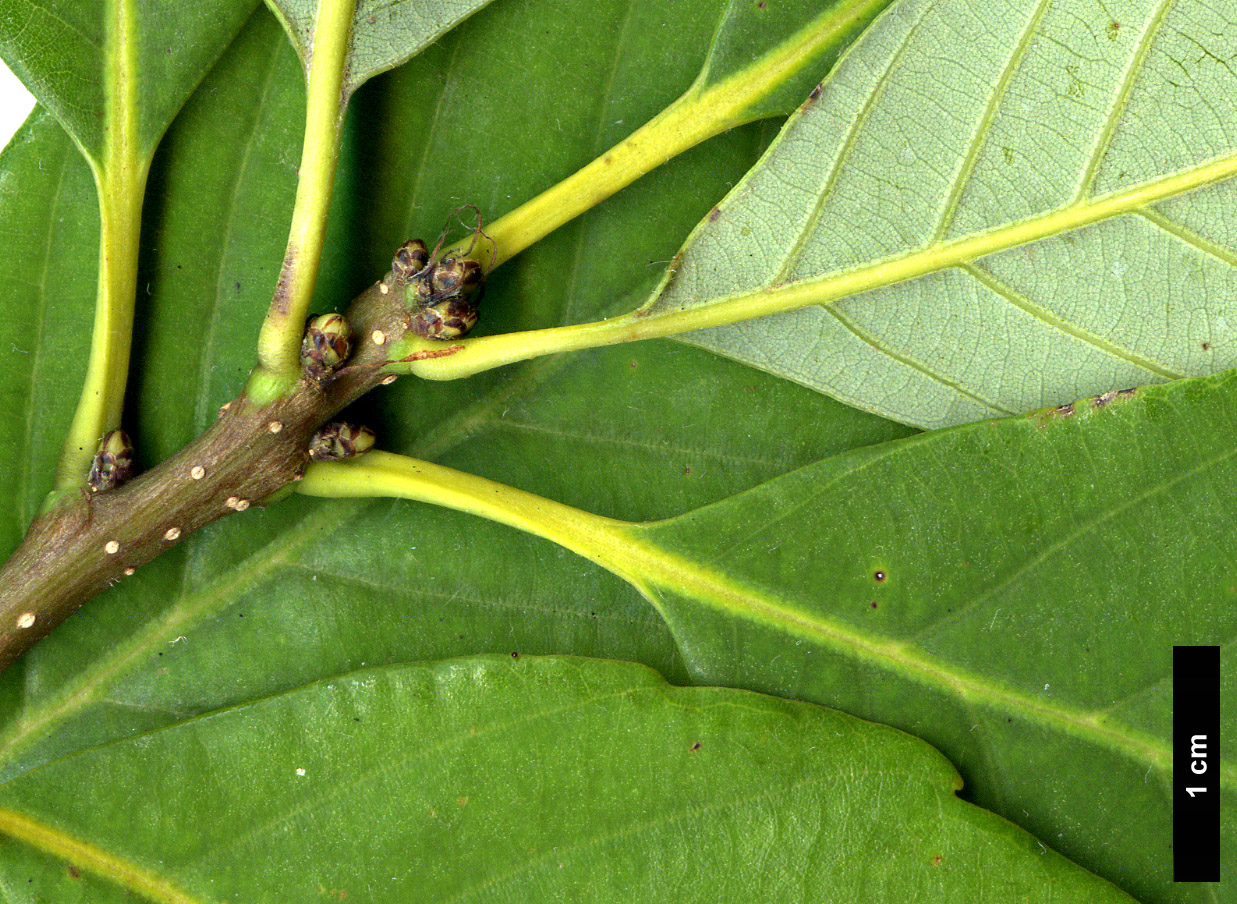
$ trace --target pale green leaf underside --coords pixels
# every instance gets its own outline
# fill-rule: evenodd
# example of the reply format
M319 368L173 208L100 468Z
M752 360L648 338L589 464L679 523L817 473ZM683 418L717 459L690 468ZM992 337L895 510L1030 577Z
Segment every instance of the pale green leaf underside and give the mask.
M50 856L27 856L21 873L42 884L64 875L64 860L163 902L348 900L362 902L841 902L1130 902L1129 897L1053 853L1011 824L955 798L957 775L929 746L900 732L817 707L732 690L676 688L640 665L586 660L495 657L362 671L66 758L11 782L0 793L0 829Z
M0 54L42 104L51 111L89 157L99 160L105 138L105 88L109 72L115 72L120 41L132 42L136 82L134 114L141 154L149 154L183 103L256 7L258 0L198 0L174 4L161 0L0 0Z
M344 75L345 90L351 92L373 76L396 67L410 58L477 11L489 4L493 0L357 0L354 17L349 56ZM312 55L313 38L319 3L315 0L266 0L280 20L306 68Z
M1055 404L1115 389L1236 366L1237 194L1226 178L1237 170L1237 76L1228 61L1237 39L1237 18L1230 7L1193 0L1019 0L940 3L902 0L883 15L827 79L820 96L794 116L770 152L690 238L676 273L649 307L653 314L736 301L785 287L810 287L818 306L691 335L690 341L905 423L936 427Z

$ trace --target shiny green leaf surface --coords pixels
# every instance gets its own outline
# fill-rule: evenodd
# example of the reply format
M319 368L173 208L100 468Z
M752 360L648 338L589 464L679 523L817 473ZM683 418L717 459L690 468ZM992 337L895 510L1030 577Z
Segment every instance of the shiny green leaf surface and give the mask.
M902 422L934 427L1023 411L1120 388L1213 372L1236 364L1231 176L1237 171L1237 77L1216 48L1237 42L1237 21L1230 8L1197 0L1051 3L1046 1L940 3L905 0L887 11L788 126L775 147L694 234L673 277L644 313L654 315L708 307L767 313L791 295L799 310L694 335L690 341Z
M495 657L361 671L57 761L0 789L0 830L154 900L179 903L221 901L551 901L847 902L1016 900L1027 904L1129 902L1128 897L1041 846L1013 825L956 798L957 775L938 754L906 734L826 710L734 690L674 688L641 666L586 660ZM31 869L40 885L56 881L64 868Z
M1082 401L1066 417L1056 410L922 436L830 458L712 506L636 532L674 569L655 579L655 595L696 682L785 692L897 726L932 742L960 766L975 801L1009 815L1082 862L1102 862L1143 900L1207 900L1172 882L1173 645L1223 645L1225 700L1237 698L1232 642L1237 635L1237 569L1219 550L1237 541L1233 431L1237 425L1237 377L1227 376L1140 391L1134 397ZM1222 771L1224 849L1237 847L1237 769ZM1237 873L1227 865L1224 889L1237 888ZM1232 710L1225 713L1225 737L1237 731Z
M3 385L23 428L0 435L0 496L6 503L0 510L0 549L13 550L49 489L58 451L85 371L97 274L98 206L89 167L48 113L37 108L0 156L0 242L7 252L0 255L0 287L4 300L4 315L0 320L0 347L10 351Z

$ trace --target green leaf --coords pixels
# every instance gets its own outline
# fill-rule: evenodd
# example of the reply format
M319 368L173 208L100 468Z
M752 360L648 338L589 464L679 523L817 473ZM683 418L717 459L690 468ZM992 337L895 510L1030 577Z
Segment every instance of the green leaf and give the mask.
M1145 900L1205 900L1172 881L1172 645L1223 644L1225 700L1237 699L1232 641L1237 635L1237 569L1222 551L1237 541L1237 474L1232 437L1237 426L1237 373L1141 391L1133 399L1091 400L1070 409L939 432L834 457L708 508L636 532L672 568L657 577L644 571L695 681L785 692L896 726L927 739L960 767L976 802L1005 814ZM1224 848L1237 850L1237 769L1222 769ZM1237 865L1227 864L1221 900L1232 900ZM1237 731L1237 715L1225 714L1225 736Z
M1207 555L1236 539L1237 493L1207 491L1236 482L1232 428L1237 421L1237 371L1221 377L1105 396L1021 418L936 433L839 455L698 511L644 527L603 518L466 474L378 451L352 463L313 466L297 489L316 497L391 496L443 504L545 537L604 566L642 591L669 623L694 681L787 692L896 725L927 738L964 766L982 802L1007 813L1055 813L1071 831L1046 821L1038 827L1086 863L1103 850L1106 867L1137 891L1155 898L1172 890L1172 669L1174 644L1230 644L1237 631L1237 571L1227 557ZM1114 608L1146 595L1153 588L1157 609L1137 620L1107 617ZM1221 766L1219 780L1226 799L1237 789L1237 769ZM1228 847L1237 842L1237 821L1230 810L1222 826ZM1224 691L1237 694L1237 679L1229 677Z
M44 107L51 110L90 159L102 161L106 133L104 115L122 115L108 111L108 90L113 89L130 104L123 115L133 115L138 156L148 156L181 106L258 4L258 0L197 0L185 3L168 3L163 0L0 0L0 55ZM121 71L134 79L128 90L115 85Z
M355 0L355 7L351 16L347 60L344 71L344 93L349 94L372 77L404 63L464 20L489 4L493 0ZM307 73L313 50L321 0L267 0L268 6L277 14Z
M688 340L907 424L934 427L1032 409L1114 389L1214 371L1237 364L1232 297L1237 249L1232 240L1232 176L1237 164L1237 79L1222 49L1237 41L1237 18L1198 0L1133 3L1111 13L1101 4L1022 0L1004 5L902 1L881 17L785 130L770 153L696 230L668 283L642 313L653 318L687 310L719 322L806 305L802 310L695 335Z
M1129 902L1125 895L1051 852L1005 821L956 799L957 773L926 745L896 731L822 709L733 690L676 688L639 666L574 659L527 660L495 657L362 671L59 760L0 789L0 830L55 858L28 865L35 894L61 877L63 860L159 901L307 901L322 897L363 901L728 901L914 901Z

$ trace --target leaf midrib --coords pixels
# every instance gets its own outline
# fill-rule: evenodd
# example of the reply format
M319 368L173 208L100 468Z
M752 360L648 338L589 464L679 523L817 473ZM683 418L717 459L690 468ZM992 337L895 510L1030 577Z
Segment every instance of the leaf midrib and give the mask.
M613 321L615 330L625 329L633 332L632 338L652 338L719 326L814 305L821 305L962 265L993 254L1084 228L1118 216L1140 213L1143 208L1237 176L1237 150L1167 176L987 230L872 261L815 278L763 285L756 289L663 307L659 295L629 318ZM1149 216L1146 221L1159 224Z
M850 659L868 662L916 683L932 686L968 703L980 702L991 708L1015 712L1028 720L1122 751L1164 771L1171 767L1171 750L1162 740L1131 731L1119 732L1103 724L1096 716L1062 705L1048 705L1025 694L996 685L959 667L945 664L914 651L906 643L872 637L794 608L752 587L685 560L636 538L626 546L624 567L638 573L648 587L685 596L739 619L759 623L785 633L805 637ZM1223 774L1230 785L1237 785L1237 771L1225 770ZM665 602L650 596L650 600L665 615Z

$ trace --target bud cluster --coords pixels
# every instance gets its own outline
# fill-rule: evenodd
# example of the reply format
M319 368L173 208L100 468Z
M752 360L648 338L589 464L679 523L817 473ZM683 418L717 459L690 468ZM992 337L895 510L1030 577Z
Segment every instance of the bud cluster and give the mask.
M484 274L480 264L468 258L449 257L433 262L422 240L410 240L397 251L392 262L392 275L402 287L404 300L410 309L409 329L416 334L429 339L450 340L464 336L474 327L478 319L477 306L484 289Z
M96 493L116 487L132 477L135 469L134 460L134 449L129 437L123 430L116 429L104 434L95 453L87 480L87 486L91 493Z
M310 442L308 453L310 459L321 462L345 460L363 454L371 449L376 441L375 433L368 427L355 425L344 422L331 422L319 429Z
M319 382L339 368L347 358L351 349L352 330L345 318L339 314L331 313L313 318L308 322L301 349L301 364L306 375Z

